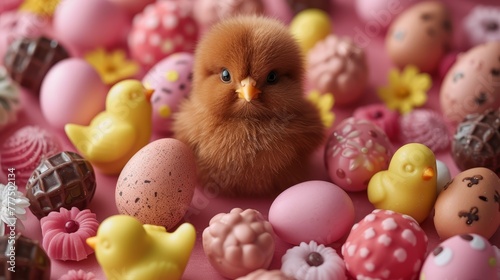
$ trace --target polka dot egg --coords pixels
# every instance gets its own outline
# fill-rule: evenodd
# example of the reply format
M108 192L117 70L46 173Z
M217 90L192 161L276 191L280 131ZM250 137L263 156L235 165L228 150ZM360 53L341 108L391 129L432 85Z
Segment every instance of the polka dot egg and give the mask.
M365 217L358 223L354 225L346 241L342 247L342 252L347 269L352 276L356 279L410 279L417 275L424 260L428 241L426 234L415 220L409 216L400 214L392 211L376 209Z
M117 208L120 214L130 215L135 217L143 223L163 226L168 230L172 228L179 223L189 207L193 196L196 183L196 171L194 155L184 143L172 138L162 138L150 143L137 152L127 163L121 172L116 184L115 199Z
M160 60L174 53L183 51L192 52L194 51L198 33L196 22L191 16L188 8L174 1L158 1L158 2L148 5L143 12L135 16L130 34L128 40L131 57L138 62L147 70Z

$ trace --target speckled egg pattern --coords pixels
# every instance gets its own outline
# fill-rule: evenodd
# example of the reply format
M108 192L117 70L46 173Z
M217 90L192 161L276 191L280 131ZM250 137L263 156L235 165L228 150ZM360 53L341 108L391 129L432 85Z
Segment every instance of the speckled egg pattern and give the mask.
M428 241L426 234L415 220L409 216L400 214L392 211L376 209L353 227L345 243L342 247L342 252L347 269L352 276L357 279L410 279L419 272L424 259Z
M325 150L325 161L330 179L345 190L350 191L358 191L365 190L371 177L379 171L387 169L392 153L392 144L384 132L370 121L348 118L338 125L330 137Z
M121 172L117 182L115 197L117 208L120 213L136 217L143 223L164 226L168 230L175 226L182 218L186 212L192 199L196 182L196 171L194 155L186 145L176 139L164 138L150 143L135 154L129 161Z
M132 58L143 65L147 70L160 60L176 52L184 51L193 52L197 38L198 32L196 23L190 14L188 9L174 1L158 1L158 2L148 5L141 14L139 14L134 18L132 30L129 36L129 46Z

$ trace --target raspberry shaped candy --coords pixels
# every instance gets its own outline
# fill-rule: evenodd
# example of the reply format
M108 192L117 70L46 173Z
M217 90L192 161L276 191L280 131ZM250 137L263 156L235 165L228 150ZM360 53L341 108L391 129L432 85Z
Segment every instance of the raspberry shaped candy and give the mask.
M220 213L216 215L210 220L209 225L204 231L202 238L204 251L212 266L223 276L232 279L244 276L258 269L264 269L268 268L272 260L275 246L274 233L271 224L263 218L260 212L252 209L243 210L239 208L234 208L228 213Z

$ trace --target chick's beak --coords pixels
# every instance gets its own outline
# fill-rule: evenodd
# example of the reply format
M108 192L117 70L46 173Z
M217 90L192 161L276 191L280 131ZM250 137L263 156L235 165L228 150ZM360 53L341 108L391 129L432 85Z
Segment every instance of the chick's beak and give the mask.
M95 250L95 247L97 242L97 238L95 235L94 237L90 237L86 239L86 242L91 248Z
M152 101L151 100L151 98L154 92L154 89L150 89L146 88L145 93L145 97L148 102Z
M244 99L249 102L254 99L258 97L258 94L262 92L257 88L256 87L255 88L256 82L252 77L248 76L240 82L240 87L235 91L238 93L238 97Z
M426 181L427 181L433 178L435 175L434 169L432 167L428 167L426 168L425 168L423 173L422 175L422 179Z

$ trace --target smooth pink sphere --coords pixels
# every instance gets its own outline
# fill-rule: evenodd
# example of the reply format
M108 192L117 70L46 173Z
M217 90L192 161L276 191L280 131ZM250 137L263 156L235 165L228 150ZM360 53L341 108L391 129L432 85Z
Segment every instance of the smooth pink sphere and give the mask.
M126 33L129 25L125 11L115 4L107 0L65 0L63 4L59 5L54 15L53 24L57 38L81 51L91 50L100 47L111 47L125 40Z
M282 192L273 202L269 211L269 220L277 236L287 243L298 245L302 242L316 241L317 243L326 245L334 242L340 239L348 233L354 222L355 214L353 203L347 193L336 185L325 181L307 181L293 186Z
M100 76L89 63L82 59L78 58L71 58L62 61L53 66L47 74L42 84L40 94L40 104L42 112L47 121L53 126L59 129L63 129L65 124L70 123L88 125L94 116L104 110L105 100L108 88L101 80Z

